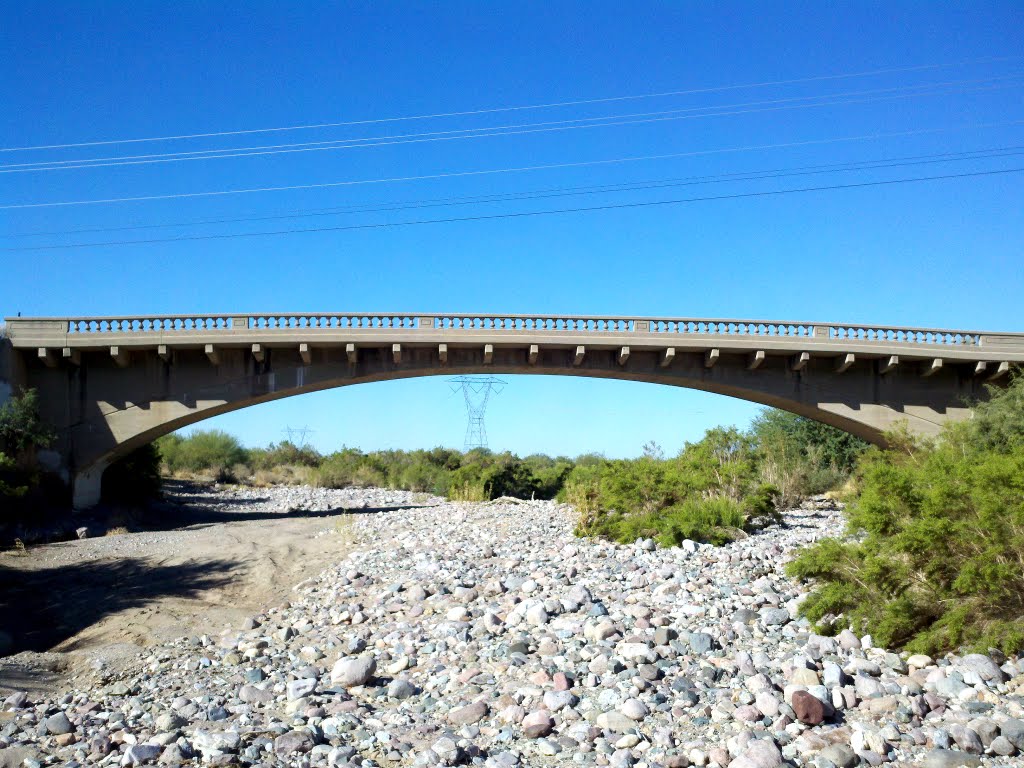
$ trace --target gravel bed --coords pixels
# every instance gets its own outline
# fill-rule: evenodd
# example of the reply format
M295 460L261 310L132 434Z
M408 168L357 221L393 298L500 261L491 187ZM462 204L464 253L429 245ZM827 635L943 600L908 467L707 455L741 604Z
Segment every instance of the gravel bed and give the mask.
M792 550L818 538L842 533L842 511L824 499L786 513L785 523L720 548L693 543L667 550L645 540L627 546L574 538L572 508L551 502L457 503L396 491L278 488L223 492L223 503L251 503L250 493L282 511L347 508L358 546L336 566L296 586L289 603L266 609L225 633L188 637L150 648L132 668L47 699L15 693L0 706L0 767L20 765L421 766L480 765L495 768L560 765L666 768L692 765L749 768L801 765L829 768L892 763L928 766L1024 765L1024 660L974 654L936 659L889 652L846 630L834 638L817 636L797 614L802 588L782 572Z

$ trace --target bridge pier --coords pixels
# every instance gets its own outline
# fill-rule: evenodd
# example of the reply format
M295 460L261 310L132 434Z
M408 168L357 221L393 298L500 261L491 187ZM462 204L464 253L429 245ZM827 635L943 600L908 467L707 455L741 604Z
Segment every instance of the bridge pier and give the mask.
M109 464L104 463L94 465L85 470L75 473L72 479L72 506L75 511L90 509L100 503L102 487L102 475Z

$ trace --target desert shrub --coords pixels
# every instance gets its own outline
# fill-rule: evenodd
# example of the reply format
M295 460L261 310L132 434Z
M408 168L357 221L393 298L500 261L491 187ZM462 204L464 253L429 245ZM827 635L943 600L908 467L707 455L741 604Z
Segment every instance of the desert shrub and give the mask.
M40 419L38 412L37 395L33 388L11 397L0 407L0 499L7 499L6 506L13 511L15 499L22 499L35 490L41 481L35 462L36 451L50 445L55 437L53 430Z
M624 514L617 512L602 516L593 523L591 535L599 535L621 542L632 542L639 538L653 538L664 546L678 546L686 539L720 544L725 543L741 535L746 525L746 517L738 503L726 497L698 498L690 499L655 512L635 514Z
M171 473L186 472L207 472L217 475L231 475L231 468L246 463L247 457L246 451L234 436L219 430L195 431L187 436L172 434L159 438L156 442L165 470Z
M316 449L309 446L297 446L289 441L284 441L277 444L272 444L265 448L253 448L247 449L247 463L255 471L271 469L283 466L295 466L316 467L321 463L322 457Z
M161 482L160 474L161 456L155 444L148 444L141 447L112 463L105 471L102 478L101 495L103 500L112 503L140 503L160 496Z
M702 440L687 444L675 459L664 459L660 448L651 443L645 446L644 455L637 459L612 461L575 467L566 478L562 500L578 504L578 535L600 535L625 544L639 537L654 538L665 545L677 545L684 539L721 543L731 540L753 525L761 526L778 520L776 505L778 490L759 481L755 446L751 436L733 428L717 428L708 431Z
M318 486L331 488L344 488L352 485L355 471L363 459L363 453L355 449L343 448L342 450L328 455L314 471L314 481Z
M572 460L565 457L552 458L542 454L535 454L524 458L523 462L533 478L533 491L538 499L554 499L563 486L566 479L573 468L574 464Z
M995 646L1008 654L1024 651L1024 408L1024 378L1014 378L1007 390L994 393L990 401L977 406L973 420L945 428L937 444L917 443L903 434L892 435L890 450L871 449L864 454L857 468L859 495L848 510L848 529L853 541L826 540L804 550L788 567L792 575L816 581L801 610L823 629L850 625L870 633L882 644L932 654L965 646L982 650Z
M863 440L830 426L784 411L765 408L754 421L750 430L759 454L759 470L763 481L779 489L781 506L792 506L805 497L833 490L843 484L852 472L857 458L868 446Z
M488 496L483 484L477 484L467 481L461 484L452 486L449 491L449 497L452 501L473 502L478 502L487 500Z

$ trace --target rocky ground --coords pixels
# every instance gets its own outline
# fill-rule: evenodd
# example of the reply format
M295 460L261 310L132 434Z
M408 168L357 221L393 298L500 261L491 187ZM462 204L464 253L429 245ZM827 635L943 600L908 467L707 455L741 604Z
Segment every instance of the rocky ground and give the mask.
M2 704L0 765L104 766L141 764L255 766L519 766L580 765L769 768L786 764L830 768L891 762L929 766L1024 764L1024 661L977 655L933 659L887 652L848 631L835 638L818 637L795 614L802 590L781 569L792 548L842 529L841 513L824 502L786 514L787 524L720 548L694 544L664 550L648 540L625 546L573 538L571 509L550 502L455 504L396 492L274 489L269 500L294 509L407 506L403 509L351 515L356 545L338 565L296 586L288 603L257 613L223 633L198 634L147 648L132 668L99 669L65 693L49 696L14 693Z

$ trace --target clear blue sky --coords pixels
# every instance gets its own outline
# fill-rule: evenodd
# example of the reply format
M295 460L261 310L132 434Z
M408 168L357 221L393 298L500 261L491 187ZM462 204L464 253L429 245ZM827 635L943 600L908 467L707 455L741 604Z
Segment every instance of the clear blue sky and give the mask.
M1005 3L482 3L29 3L5 4L0 32L0 146L8 148L342 122L699 89L702 93L435 119L189 140L0 153L0 165L306 142L718 107L732 114L604 127L239 158L0 174L0 206L377 179L715 150L731 150L651 161L280 192L73 206L0 209L0 313L34 315L276 311L476 311L780 318L1022 330L1022 174L552 216L280 236L30 251L14 247L386 222L645 201L1024 167L1024 155L841 173L594 195L256 222L19 238L18 233L267 216L321 208L692 177L1024 146L1024 34L1024 5ZM715 423L746 424L757 409L747 403L652 385L556 378L513 379L488 412L491 447L523 452L634 454L651 438L671 452ZM249 409L204 423L235 432L251 445L280 440L285 426L310 426L320 449L462 445L463 407L441 378L349 387ZM729 86L898 69L879 74L723 90ZM787 98L827 96L840 103L815 107ZM798 147L735 151L743 147L812 142Z

